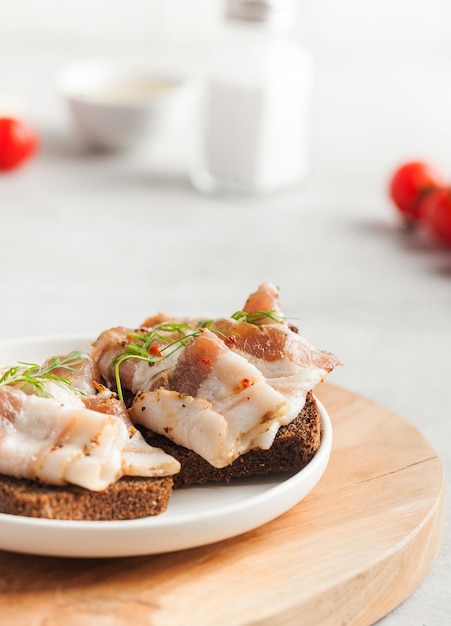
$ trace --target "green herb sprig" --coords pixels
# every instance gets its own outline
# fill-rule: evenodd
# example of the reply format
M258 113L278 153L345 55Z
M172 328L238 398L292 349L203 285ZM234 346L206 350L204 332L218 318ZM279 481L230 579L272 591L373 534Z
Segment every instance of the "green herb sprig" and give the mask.
M141 360L151 365L169 357L176 351L184 346L195 337L199 335L201 327L205 327L203 322L194 328L188 324L184 323L180 323L166 322L148 330L128 334L128 338L132 340L119 355L114 358L111 365L114 370L114 374L117 390L118 398L123 401L123 393L120 375L120 367L122 363L131 358ZM173 338L178 333L180 336Z
M111 366L114 371L114 376L118 398L124 401L120 372L120 366L127 360L132 358L144 361L151 365L169 357L175 352L186 345L193 339L198 336L203 329L208 329L220 336L224 336L224 332L213 328L215 320L207 319L199 321L194 327L184 323L167 322L150 329L127 334L131 341L120 354L113 359ZM258 311L250 313L242 311L237 311L230 317L236 321L245 322L252 324L256 324L269 319L278 323L283 323L284 319L274 311ZM170 337L178 334L182 335L174 339Z
M77 372L77 366L81 364L85 359L81 351L73 351L64 357L53 357L44 365L19 361L18 364L6 370L0 378L0 386L16 386L23 390L28 386L32 387L35 393L44 397L52 397L50 393L45 389L46 382L53 381L61 385L72 387L72 381L68 377L57 374L53 370L62 369L69 373L73 373ZM77 393L84 394L80 390L74 389Z
M242 311L237 311L230 316L236 321L245 322L256 325L260 324L262 322L267 322L269 319L277 323L284 323L286 319L275 310L270 310L264 311L263 310L259 311L248 312Z

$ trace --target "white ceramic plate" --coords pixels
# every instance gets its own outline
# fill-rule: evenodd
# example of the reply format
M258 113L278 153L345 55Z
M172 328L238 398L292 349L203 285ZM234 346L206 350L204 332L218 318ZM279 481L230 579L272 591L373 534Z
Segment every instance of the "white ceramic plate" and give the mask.
M236 536L263 525L284 513L302 500L316 485L327 466L332 444L332 429L329 417L324 407L318 401L323 431L320 449L306 468L293 475L274 476L241 480L232 485L215 485L189 488L173 492L167 511L161 515L134 520L105 522L48 520L0 514L0 549L26 553L67 557L116 557L163 553L201 546ZM14 365L17 361L40 362L50 356L66 353L74 349L87 350L91 339L84 337L45 337L0 342L0 366Z

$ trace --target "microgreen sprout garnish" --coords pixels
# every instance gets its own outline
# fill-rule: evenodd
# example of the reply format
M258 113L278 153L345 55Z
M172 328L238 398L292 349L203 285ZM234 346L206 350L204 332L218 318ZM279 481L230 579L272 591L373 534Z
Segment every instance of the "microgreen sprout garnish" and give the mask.
M44 397L52 397L46 388L46 382L51 381L55 383L72 387L72 383L69 377L60 374L56 374L55 370L63 370L69 373L77 372L77 366L81 364L85 359L81 351L74 351L63 357L53 357L43 365L32 363L19 361L18 364L5 371L0 378L0 386L16 386L23 390L30 385L34 392ZM80 390L74 389L75 392L82 394Z
M122 363L131 358L145 361L151 365L167 358L179 349L185 346L190 340L199 335L201 327L205 327L202 321L202 326L197 325L196 329L185 323L181 323L165 322L153 328L128 334L128 338L132 340L118 356L112 361L118 397L123 401L123 394L120 376L120 367Z
M165 322L152 328L139 330L128 334L127 337L131 340L120 354L113 359L111 366L113 368L118 398L122 401L124 400L120 371L120 366L129 359L137 359L152 365L169 357L175 352L185 346L205 329L209 329L220 337L227 338L224 332L214 328L215 320L211 319L199 320L193 327L187 323ZM256 324L269 319L278 323L284 323L284 318L275 311L258 311L250 313L239 311L233 314L231 318L237 321Z
M286 319L275 310L268 310L266 311L262 310L260 311L247 312L243 311L238 311L232 314L231 317L233 319L240 322L246 322L252 324L258 324L262 322L268 321L269 319L277 323L284 323Z

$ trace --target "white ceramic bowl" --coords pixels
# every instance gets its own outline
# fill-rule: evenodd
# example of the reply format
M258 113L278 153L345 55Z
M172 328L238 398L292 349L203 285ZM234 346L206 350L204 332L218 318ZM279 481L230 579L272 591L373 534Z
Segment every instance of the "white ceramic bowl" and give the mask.
M62 70L57 81L57 91L67 102L75 129L83 144L89 147L110 150L128 149L155 139L165 132L177 115L181 115L186 104L191 81L187 76L175 71L152 69L136 65L101 62L87 62Z

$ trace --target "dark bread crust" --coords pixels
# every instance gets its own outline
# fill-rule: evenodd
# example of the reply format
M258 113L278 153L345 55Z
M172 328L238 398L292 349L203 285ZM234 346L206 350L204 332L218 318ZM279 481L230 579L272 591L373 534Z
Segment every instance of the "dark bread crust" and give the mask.
M160 448L177 459L181 465L181 471L174 476L174 488L205 484L210 481L220 481L230 483L232 478L237 478L289 471L299 471L311 461L320 446L321 436L321 427L319 411L311 391L307 397L306 403L299 416L287 426L280 428L272 446L269 450L254 449L241 456L232 463L224 468L215 468L194 452L178 445L161 435L144 433L149 443Z
M51 519L70 520L124 520L162 514L167 508L173 484L172 477L145 478L137 477L124 477L103 491L97 492L71 485L65 486L46 485L35 481L0 475L0 512L9 514Z

